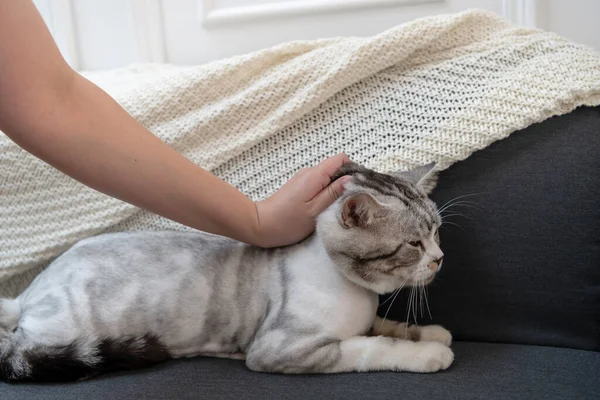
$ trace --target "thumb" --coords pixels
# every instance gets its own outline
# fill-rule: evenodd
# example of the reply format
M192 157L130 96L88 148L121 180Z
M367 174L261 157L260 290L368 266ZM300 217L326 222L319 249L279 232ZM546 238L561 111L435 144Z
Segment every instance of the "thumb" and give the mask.
M344 185L349 182L353 178L350 176L343 176L330 184L326 187L316 196L315 196L311 202L312 204L312 210L315 216L319 214L332 204L343 194L344 190Z

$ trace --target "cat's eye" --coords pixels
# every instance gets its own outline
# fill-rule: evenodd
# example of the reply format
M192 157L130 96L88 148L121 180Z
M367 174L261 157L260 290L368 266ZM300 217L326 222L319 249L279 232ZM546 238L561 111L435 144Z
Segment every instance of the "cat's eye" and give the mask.
M419 240L417 241L412 241L408 242L408 244L414 247L420 247L422 246L422 242Z

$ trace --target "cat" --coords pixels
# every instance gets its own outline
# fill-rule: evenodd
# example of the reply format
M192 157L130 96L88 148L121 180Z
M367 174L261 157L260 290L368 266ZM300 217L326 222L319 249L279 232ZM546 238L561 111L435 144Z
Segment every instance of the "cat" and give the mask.
M275 249L263 249L218 236L194 232L149 232L104 234L78 242L43 271L17 299L0 299L0 379L7 381L68 381L84 379L109 371L139 368L178 357L209 356L243 359L251 371L278 373L330 373L356 371L396 371L433 372L448 368L453 361L450 332L440 326L411 326L377 317L378 295L392 292L403 285L414 286L429 284L441 267L443 254L439 246L438 228L441 222L436 206L427 196L438 180L433 163L404 173L381 174L351 162L342 167L334 177L351 176L340 198L317 217L316 232L299 244Z

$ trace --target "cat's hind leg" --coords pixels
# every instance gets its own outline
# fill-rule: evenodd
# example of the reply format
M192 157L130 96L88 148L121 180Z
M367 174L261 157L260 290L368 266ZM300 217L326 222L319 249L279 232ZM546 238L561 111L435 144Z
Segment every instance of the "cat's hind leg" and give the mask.
M19 300L0 299L0 379L8 382L23 381L75 381L106 372L118 370L142 368L171 358L167 350L157 337L150 334L134 337L113 338L99 337L89 334L72 334L78 330L55 315L47 318L42 315L49 310L47 306L37 309L35 304L27 308L22 306Z
M384 320L379 317L376 317L371 330L371 334L377 336L379 335L414 341L423 341L438 342L450 347L452 340L452 335L448 330L438 325L430 325L424 326L410 325L406 323L401 323L396 321Z

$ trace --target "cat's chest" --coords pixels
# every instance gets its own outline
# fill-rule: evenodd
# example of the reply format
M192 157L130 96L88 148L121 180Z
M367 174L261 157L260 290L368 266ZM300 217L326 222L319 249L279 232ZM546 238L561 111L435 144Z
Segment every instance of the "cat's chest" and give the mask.
M370 329L374 320L378 303L378 298L376 294L358 286L344 278L332 266L322 264L327 262L315 257L310 264L293 264L289 266L292 280L289 282L287 304L288 312L300 318L307 324L317 324L336 337L341 339L364 334Z

